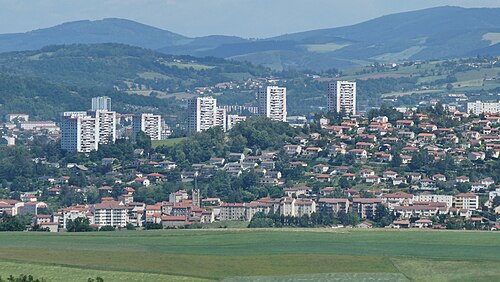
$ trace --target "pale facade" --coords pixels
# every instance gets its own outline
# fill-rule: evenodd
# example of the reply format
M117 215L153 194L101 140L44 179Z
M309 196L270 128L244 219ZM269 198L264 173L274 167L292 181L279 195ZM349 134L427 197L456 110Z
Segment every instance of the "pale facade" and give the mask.
M281 121L286 122L287 115L286 96L286 87L270 86L266 86L268 87L259 89L258 94L258 111L259 115L264 116L276 121Z
M491 113L489 114L499 113L500 111L500 102L485 102L478 101L474 102L471 102L467 103L467 113L471 113L477 115Z
M329 112L333 112L342 113L349 115L356 115L356 82L344 81L337 81L335 82L329 83L328 87L327 108Z
M62 114L61 129L61 149L74 152L83 152L87 153L98 149L99 140L98 127L98 122L96 118L88 116L86 112L65 112Z
M100 111L98 110L107 111L111 111L111 98L110 98L106 96L101 96L103 97L93 97L92 100L92 111Z
M227 115L227 130L230 130L239 123L245 121L247 117L246 116L234 115Z
M149 113L142 114L133 116L133 131L134 135L141 131L145 133L153 140L161 140L162 132L162 120L161 116Z
M200 132L206 130L215 126L220 126L225 132L226 128L226 110L223 108L218 108L216 99L212 97L196 97L188 100L188 131Z

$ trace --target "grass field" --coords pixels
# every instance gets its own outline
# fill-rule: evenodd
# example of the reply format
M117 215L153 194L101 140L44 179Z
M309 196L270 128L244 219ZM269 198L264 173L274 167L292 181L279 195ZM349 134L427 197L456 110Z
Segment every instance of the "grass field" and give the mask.
M168 146L173 146L186 140L188 139L185 137L181 137L179 138L172 138L164 140L152 140L152 147L155 148L161 146L165 146L170 147Z
M215 68L215 66L212 66L194 63L187 63L189 62L184 63L168 62L164 62L163 64L167 66L175 66L181 69L193 68L195 70L206 70Z
M217 229L205 230L123 231L79 234L17 233L0 233L0 275L4 277L11 274L32 274L55 281L85 281L90 277L100 276L106 281L189 281L194 280L263 281L409 281L492 281L500 276L500 237L498 233L486 232L358 230L294 229L278 230Z

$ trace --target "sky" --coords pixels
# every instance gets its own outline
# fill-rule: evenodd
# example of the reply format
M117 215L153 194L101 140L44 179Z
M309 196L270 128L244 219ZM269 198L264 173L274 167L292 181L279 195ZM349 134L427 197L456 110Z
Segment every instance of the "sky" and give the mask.
M226 35L234 35L247 38L264 38L288 33L350 25L388 14L447 5L466 7L500 7L500 0L0 0L0 33L24 32L36 29L49 27L66 22L85 19L94 20L106 18L126 18L191 37L217 34Z

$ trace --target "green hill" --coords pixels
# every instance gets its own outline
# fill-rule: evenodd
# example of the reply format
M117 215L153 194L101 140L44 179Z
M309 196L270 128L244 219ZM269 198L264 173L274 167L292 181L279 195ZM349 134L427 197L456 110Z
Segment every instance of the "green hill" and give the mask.
M154 111L170 115L182 114L180 99L190 97L192 93L186 91L196 87L211 86L221 82L234 81L242 81L255 76L270 75L270 70L245 63L213 58L196 58L188 56L172 56L146 49L119 44L93 44L89 45L77 44L44 47L40 50L4 53L0 55L0 103L1 101L0 114L15 112L25 112L40 118L56 118L59 111L67 110L87 110L92 96L107 95L113 98L115 109L125 112Z
M374 62L392 62L404 60L442 59L481 55L500 55L498 45L500 38L500 8L464 8L446 6L383 16L372 20L349 26L309 31L256 40L249 40L234 36L211 35L203 37L191 38L171 32L124 19L108 19L93 21L81 21L66 23L54 27L22 33L0 35L0 52L31 50L39 49L48 45L67 44L121 43L160 51L166 54L189 55L200 57L208 56L246 61L278 69L307 69L320 70L334 68L350 68Z

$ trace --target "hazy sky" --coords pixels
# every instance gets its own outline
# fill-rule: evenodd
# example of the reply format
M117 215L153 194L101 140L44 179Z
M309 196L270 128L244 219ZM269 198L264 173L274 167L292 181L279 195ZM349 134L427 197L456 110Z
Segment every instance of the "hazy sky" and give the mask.
M35 29L53 26L65 22L86 19L99 19L113 17L130 19L188 36L198 36L214 34L235 35L245 37L256 37L260 38L301 31L347 25L356 23L383 15L399 12L446 5L469 7L500 7L500 0L0 0L0 33L24 32Z

